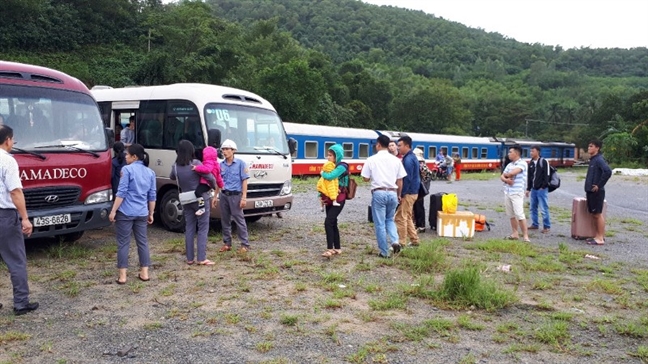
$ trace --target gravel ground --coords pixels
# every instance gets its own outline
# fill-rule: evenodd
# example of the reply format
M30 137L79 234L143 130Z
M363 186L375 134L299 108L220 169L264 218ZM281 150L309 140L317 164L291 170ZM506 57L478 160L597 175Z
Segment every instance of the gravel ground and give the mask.
M629 354L645 343L645 337L602 335L595 326L571 327L570 347L541 346L539 350L505 353L505 349L517 341L513 336L503 343L493 341L498 323L516 320L533 328L545 319L520 289L521 302L495 313L444 310L420 299L410 299L404 309L376 311L369 308L373 290L386 295L396 287L415 283L416 278L390 261L378 261L371 225L367 224L368 187L361 185L355 200L349 201L340 217L344 254L329 261L318 257L325 247L322 212L311 188L302 183L296 184L294 209L282 218L264 218L250 227L253 250L246 257L234 253L216 254L220 245L218 232L212 235L208 257L218 263L212 267L185 266L183 237L154 226L149 231L154 264L151 283L137 282L135 269L130 271L127 286L113 284L116 277L113 228L88 232L78 244L63 245L47 240L29 245L28 253L32 299L41 302L41 308L32 314L15 318L11 313L11 288L6 270L0 284L0 297L6 308L0 311L0 363L329 363L360 362L407 363L505 362L546 363L618 362L639 363L641 359ZM570 238L569 222L572 197L582 196L583 174L577 171L561 172L562 187L549 196L554 216L551 234L531 233L532 244L554 250L560 242L575 250L585 249L618 269L647 269L648 177L612 177L606 189L608 205L607 245L593 248ZM480 181L467 179L453 183L433 182L431 192L457 192L461 208L485 214L494 225L492 232L478 233L474 241L505 237L510 229L502 211L503 197L498 179ZM471 315L472 319L487 326L484 331L453 330L448 334L433 334L421 340L407 340L394 325L401 322L412 326L432 317L455 319L462 314ZM638 312L616 306L603 295L604 304L583 304L554 302L557 310L580 306L585 316L630 318ZM430 230L422 235L424 240L435 238ZM646 302L646 292L635 293ZM131 263L137 262L132 248Z

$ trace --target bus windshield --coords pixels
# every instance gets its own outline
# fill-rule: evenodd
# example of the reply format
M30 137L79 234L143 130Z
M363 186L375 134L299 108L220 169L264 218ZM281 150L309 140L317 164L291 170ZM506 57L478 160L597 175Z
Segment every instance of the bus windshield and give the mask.
M42 152L50 150L55 151L66 150L107 150L107 142L103 125L97 106L91 96L80 93L69 91L45 88L8 85L4 85L0 90L0 121L14 129L14 140L17 148L24 150L35 150Z
M284 130L280 118L274 111L251 107L226 104L217 104L213 103L205 105L205 118L207 129L217 129L221 131L222 141L229 139L233 140L237 146L237 153L270 154L288 154L288 148Z

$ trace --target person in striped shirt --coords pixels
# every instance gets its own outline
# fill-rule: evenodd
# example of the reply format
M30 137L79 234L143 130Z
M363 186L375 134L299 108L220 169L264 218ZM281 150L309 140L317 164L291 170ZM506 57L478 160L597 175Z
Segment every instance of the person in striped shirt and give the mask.
M505 168L500 178L504 183L505 203L506 212L510 219L512 231L510 235L505 238L509 240L519 240L518 226L522 231L524 241L530 243L524 210L524 199L527 180L527 174L528 164L521 159L522 149L519 145L515 144L509 148L508 156L511 161Z

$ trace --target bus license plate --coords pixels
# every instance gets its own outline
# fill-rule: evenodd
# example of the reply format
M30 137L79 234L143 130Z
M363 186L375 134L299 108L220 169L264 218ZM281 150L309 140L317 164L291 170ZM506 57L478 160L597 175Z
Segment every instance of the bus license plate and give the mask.
M273 200L262 200L258 201L255 201L255 208L260 208L273 207Z
M71 214L61 214L57 215L38 217L34 217L33 225L36 227L54 225L65 224L71 222Z

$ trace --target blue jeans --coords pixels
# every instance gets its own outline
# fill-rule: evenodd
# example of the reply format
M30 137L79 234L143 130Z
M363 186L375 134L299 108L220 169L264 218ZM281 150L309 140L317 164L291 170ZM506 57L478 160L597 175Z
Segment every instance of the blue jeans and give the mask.
M392 244L399 242L399 239L396 225L394 219L396 208L398 204L398 200L396 192L392 191L376 191L372 193L372 214L376 236L380 253L382 256L389 256L389 248L387 240L388 236Z
M538 204L540 208L543 218L543 229L550 229L551 227L549 210L548 203L548 189L546 188L544 189L532 189L530 192L530 206L531 226L539 227L538 214Z

